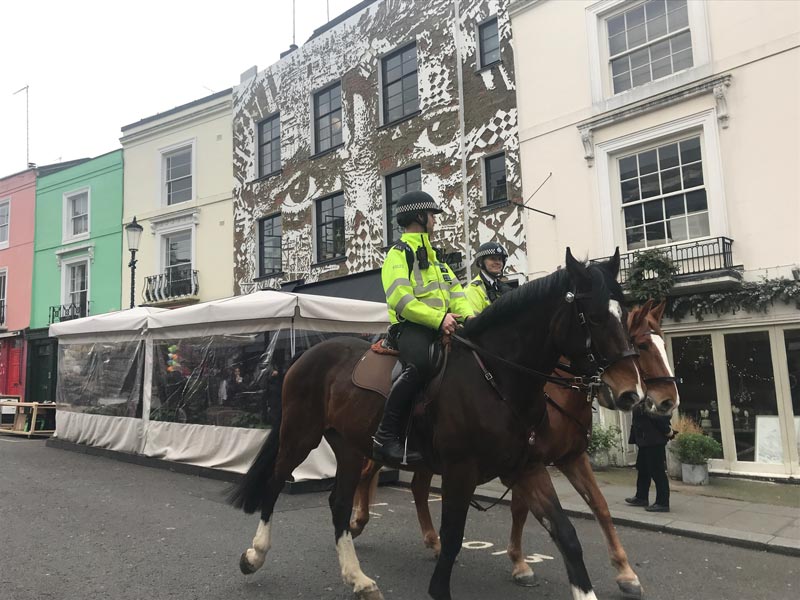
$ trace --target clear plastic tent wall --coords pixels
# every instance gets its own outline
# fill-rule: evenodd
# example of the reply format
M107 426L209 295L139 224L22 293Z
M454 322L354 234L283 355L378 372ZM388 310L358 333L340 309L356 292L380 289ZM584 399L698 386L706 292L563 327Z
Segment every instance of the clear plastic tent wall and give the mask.
M202 466L245 472L280 410L282 379L294 356L330 337L349 335L372 341L385 331L388 321L384 304L266 291L172 310L133 309L148 312L139 332L88 332L90 323L83 325L74 320L70 335L60 336L59 376L64 371L64 382L59 381L59 400L67 411L84 413L81 420L66 418L74 427L57 429L61 438ZM324 442L294 474L296 480L330 477L335 471L335 460ZM117 441L97 419L133 418L136 425L116 428L125 440Z

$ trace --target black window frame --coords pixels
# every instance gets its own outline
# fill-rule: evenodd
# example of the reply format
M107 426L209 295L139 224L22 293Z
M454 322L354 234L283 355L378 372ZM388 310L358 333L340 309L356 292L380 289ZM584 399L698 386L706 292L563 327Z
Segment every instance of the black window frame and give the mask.
M263 217L258 220L258 269L259 277L268 277L282 272L282 217L281 213L277 213ZM267 258L264 251L266 247L265 242L267 237L265 227L268 222L272 225L269 237L273 239L277 238L277 267L275 264L275 258L270 256L269 260L273 263L270 270L266 269ZM278 232L276 236L275 232L276 228ZM269 247L273 248L276 246L272 245ZM277 229L274 223L277 222Z
M386 231L387 247L400 240L399 235L395 238L393 234L396 228L394 207L395 207L400 196L409 191L417 191L421 190L421 166L417 164L389 174L385 175L384 180L386 225ZM409 187L408 175L413 172L417 172L417 187ZM394 181L402 177L404 182L399 186L394 185ZM397 188L397 194L394 193Z
M319 90L313 94L313 102L314 144L315 154L326 152L342 144L342 122L341 81L337 81ZM325 148L321 146L321 134L322 130L320 122L327 117L330 118L330 124L323 128L330 131L330 135L327 136L328 144ZM332 100L331 91L338 88L338 106L335 108L331 108ZM333 127L332 122L334 117L338 112L338 132L333 131ZM322 99L326 99L328 106L328 110L323 114L320 110L323 105Z
M419 112L418 54L416 41L413 41L391 52L381 59L381 105L383 125L390 124L407 118ZM389 100L399 94L388 95L388 87L400 83L399 95L401 99L399 107L401 112L399 116L390 116L391 109L389 107ZM390 69L388 67L389 62L398 56L400 56L399 71L399 76L389 78ZM413 49L414 59L414 69L406 72L406 61L405 54ZM403 100L407 89L415 91L413 99Z
M344 221L344 192L337 192L317 200L315 208L315 234L317 263L321 263L336 260L344 257L346 248L346 229ZM330 216L323 215L323 211L329 212L323 205L330 203L333 220L331 234L333 238L332 242L334 246L332 253L322 252L328 246L327 233L323 236L324 231L329 225ZM336 232L337 224L335 219L340 219L341 233L339 243L341 247L337 247ZM341 208L341 217L335 214L337 208Z
M499 26L497 17L495 16L479 24L477 29L478 45L478 68L482 69L501 62L501 50L499 32ZM486 43L492 38L496 38L496 46L487 51ZM496 33L492 36L485 36L484 32L493 25ZM486 57L495 52L497 57L489 61Z
M258 148L258 177L265 177L281 171L281 150L280 112L269 116L258 123L257 132L258 138L257 142ZM264 141L263 136L265 128L268 124L271 129L270 133L271 137L268 141ZM268 146L270 157L268 163L270 168L265 170L265 150ZM275 151L277 148L277 162L275 159Z
M486 206L493 206L503 204L508 202L508 184L505 160L506 152L500 152L484 157L484 175L485 179L484 190L486 201ZM492 169L492 163L498 159L501 160L503 176L503 184L502 188L504 192L503 196L500 198L494 198L494 191L501 186L492 183L493 175L501 171L498 169Z

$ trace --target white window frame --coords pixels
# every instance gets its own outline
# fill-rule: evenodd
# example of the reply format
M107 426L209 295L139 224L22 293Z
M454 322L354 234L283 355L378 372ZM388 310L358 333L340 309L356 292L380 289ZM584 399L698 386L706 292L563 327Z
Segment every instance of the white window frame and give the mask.
M157 236L158 255L157 258L157 274L166 274L166 250L165 246L166 240L170 235L186 232L189 232L191 237L191 270L195 270L196 260L196 224L188 225L184 224L177 225L159 230Z
M657 145L663 140L667 143L672 139L696 135L700 137L704 179L709 213L709 238L696 238L692 241L728 235L725 194L716 111L711 109L702 112L616 138L597 145L595 151L598 182L597 211L600 216L603 250L612 253L614 247L627 248L619 187L619 176L618 157L638 151L646 146Z
M712 74L710 36L708 29L707 8L703 0L687 0L688 16L692 42L693 66L687 69L627 90L614 95L610 67L610 61L606 20L643 2L632 3L628 0L600 0L586 8L585 14L590 66L589 70L592 100L594 104L603 104L602 109L609 110L702 78Z
M0 326L4 326L8 319L7 311L8 283L8 271L7 267L0 267L0 279L4 279L4 284L1 289L2 289L2 295L0 295L0 303L3 307L2 314L2 318L0 318Z
M493 14L480 21L475 23L474 28L474 34L476 53L475 52L476 65L475 70L480 71L502 63L502 42L499 17L497 14ZM487 64L482 64L482 49L480 33L481 27L493 20L497 21L498 39L498 48L499 56L498 60Z
M197 173L196 164L197 160L196 149L196 137L159 149L158 159L159 185L160 190L156 197L161 200L159 207L164 208L170 208L184 205L197 199ZM191 150L191 177L192 181L191 190L191 197L185 201L173 204L168 203L167 185L166 174L167 174L166 163L167 156L187 148Z
M91 191L90 186L63 193L62 212L62 244L72 242L85 240L90 237L91 227ZM70 210L70 203L73 198L84 193L87 195L87 231L81 234L76 235L72 235L72 220Z
M60 305L67 306L70 304L69 299L69 277L70 267L82 263L86 263L87 295L87 316L89 313L89 309L91 298L91 257L87 254L83 254L67 259L63 259L61 263L61 286Z
M0 249L4 249L9 247L10 243L11 219L11 198L5 198L0 200L0 205L8 205L7 239L4 241L0 241Z

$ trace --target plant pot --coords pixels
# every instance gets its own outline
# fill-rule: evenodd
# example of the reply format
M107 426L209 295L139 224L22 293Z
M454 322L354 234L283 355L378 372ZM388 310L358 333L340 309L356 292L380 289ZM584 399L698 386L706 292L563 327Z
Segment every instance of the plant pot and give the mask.
M600 471L605 470L609 467L610 463L610 456L608 450L600 450L595 453L589 455L590 460L593 470L597 470Z
M698 465L682 464L682 479L684 483L691 485L708 485L709 483L708 464Z
M681 480L682 476L682 470L681 466L682 464L677 457L673 441L668 441L667 446L666 459L668 476L674 480Z

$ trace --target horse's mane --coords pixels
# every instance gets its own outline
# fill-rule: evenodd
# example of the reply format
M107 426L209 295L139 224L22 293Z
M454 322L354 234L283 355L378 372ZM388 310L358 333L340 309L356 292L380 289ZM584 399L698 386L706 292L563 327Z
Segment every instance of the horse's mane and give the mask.
M464 327L464 333L468 336L479 334L500 324L505 324L514 319L524 310L548 297L555 292L567 292L571 284L566 269L561 269L547 276L526 283L514 290L503 295L473 319L468 320Z
M505 324L516 319L520 313L554 294L564 294L572 288L572 284L567 269L560 269L549 275L529 282L502 296L473 319L468 320L464 327L465 336L476 335L501 324ZM598 314L608 310L608 300L613 299L622 303L624 299L623 291L619 283L608 275L603 264L589 264L587 268L592 278L592 288L593 292L588 312Z

